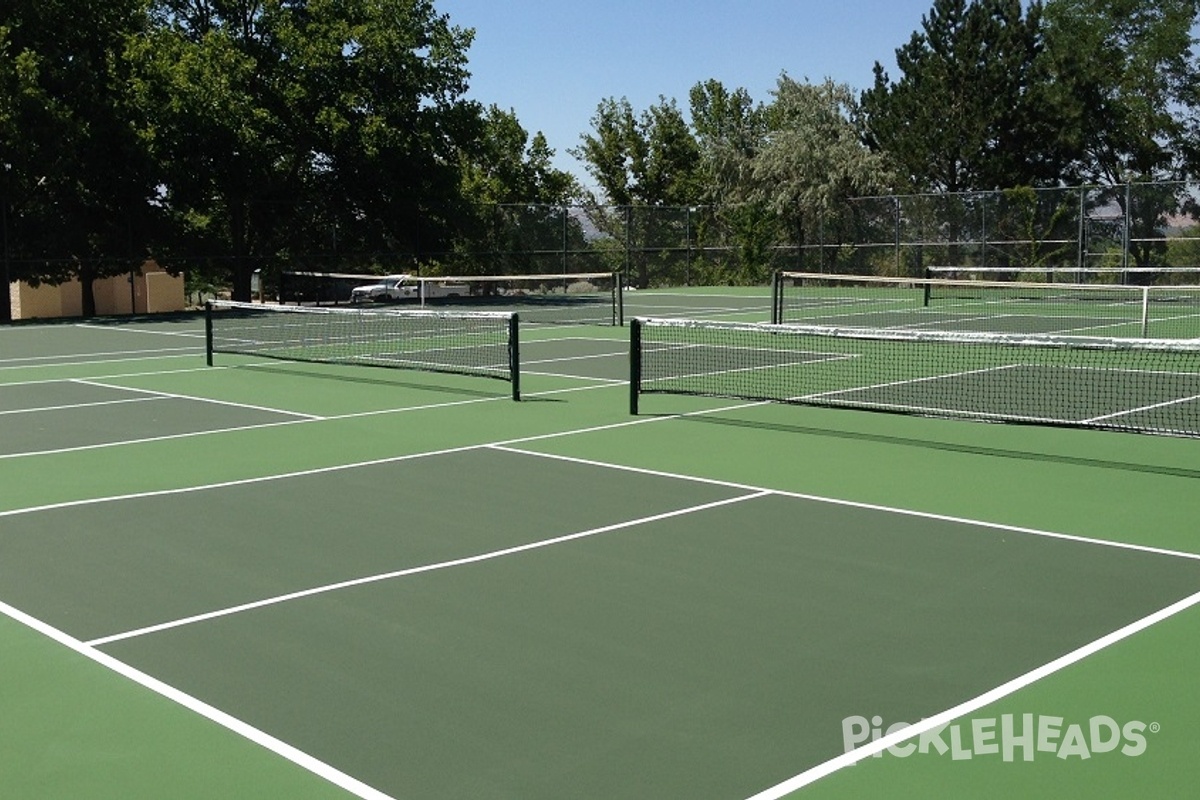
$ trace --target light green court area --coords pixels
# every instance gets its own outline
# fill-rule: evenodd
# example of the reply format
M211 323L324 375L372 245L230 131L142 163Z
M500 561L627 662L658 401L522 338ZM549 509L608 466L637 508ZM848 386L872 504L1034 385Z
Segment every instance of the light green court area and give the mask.
M205 367L202 341L200 318L90 325L26 325L0 329L0 721L0 786L14 797L471 797L839 798L1184 796L1200 777L1200 693L1194 685L1200 629L1199 448L1195 439L981 423L671 395L645 397L640 416L629 416L625 329L536 326L522 332L522 402L512 402L503 381L420 372L292 363L226 356ZM631 293L625 301L727 320L768 312L762 289ZM863 745L895 723L918 723L955 709L958 715L924 738L926 753L898 748L847 766L847 730ZM1046 747L988 751L988 731L1002 748L1002 720L1048 726Z

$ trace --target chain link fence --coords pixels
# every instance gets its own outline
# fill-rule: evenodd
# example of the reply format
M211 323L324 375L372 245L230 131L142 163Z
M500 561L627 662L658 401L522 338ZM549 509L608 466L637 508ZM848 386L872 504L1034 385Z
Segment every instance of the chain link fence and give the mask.
M406 235L389 236L387 222L375 221L372 235L319 221L321 214L298 215L272 237L259 237L252 252L234 256L210 245L190 251L184 242L151 254L170 270L187 272L192 284L219 285L221 275L252 264L269 295L283 270L464 275L621 271L634 286L766 284L775 270L920 277L929 267L1007 268L1034 279L1039 270L1073 268L1200 267L1200 183L1151 183L1127 185L856 198L821 215L779 214L756 204L690 207L502 205L464 212L463 218L440 221L437 237L423 233L424 220L401 227ZM4 271L15 280L35 266L76 259L74 255L32 250L21 238L22 224L8 212L3 229ZM1185 272L1167 272L1147 278L1157 282L1193 280ZM274 218L288 219L287 208L270 208ZM146 249L128 256L131 264L147 257Z

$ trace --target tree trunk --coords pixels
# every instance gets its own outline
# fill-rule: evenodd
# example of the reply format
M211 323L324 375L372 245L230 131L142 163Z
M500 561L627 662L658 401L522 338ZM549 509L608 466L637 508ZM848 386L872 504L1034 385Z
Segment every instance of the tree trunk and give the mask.
M85 261L80 263L78 275L81 291L81 313L83 318L91 318L97 315L93 282L96 276L96 269Z
M246 205L240 198L230 203L231 213L231 236L234 253L233 263L231 267L231 296L234 301L243 302L251 302L251 278L253 267L249 254L248 240L248 215Z

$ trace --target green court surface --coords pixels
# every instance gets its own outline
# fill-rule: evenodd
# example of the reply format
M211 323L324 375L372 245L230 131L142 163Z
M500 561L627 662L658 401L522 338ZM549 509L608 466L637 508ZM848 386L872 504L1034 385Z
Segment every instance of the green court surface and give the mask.
M202 317L0 327L0 709L0 797L566 798L1185 797L1200 778L1200 693L1193 680L1200 663L1200 440L1189 438L998 424L666 394L644 397L639 416L628 414L628 328L532 325L521 331L522 402L500 380L379 368L292 363L221 354L205 365ZM625 314L761 322L770 314L765 289L629 292Z

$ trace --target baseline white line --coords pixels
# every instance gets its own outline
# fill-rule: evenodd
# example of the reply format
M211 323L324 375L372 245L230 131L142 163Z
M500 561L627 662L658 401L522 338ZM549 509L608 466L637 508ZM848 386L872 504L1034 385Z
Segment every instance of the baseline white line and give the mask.
M454 453L477 449L480 445L469 445L460 447L371 460L348 465L340 465L219 482L188 487L154 490L94 498L87 498L22 508L0 511L0 518L60 509L102 504L127 500L195 493L204 491L270 482L292 478L316 475L348 469L395 463L416 458ZM298 421L284 424L301 424L305 421Z
M151 443L211 435L271 428L289 425L307 424L319 420L299 419L291 419L277 422L253 424L242 426L236 426L141 438L41 450L25 451L13 453L0 453L0 461L43 456L59 455L86 451Z
M195 486L90 498L5 510L0 510L0 518L34 513L62 508L77 507L148 497L167 496L285 479L399 462L414 459L485 448L496 445L523 443L637 425L658 423L682 417L735 410L766 404L765 402L754 402L703 410L686 414L656 417L641 417L623 422L497 441L403 455L352 463ZM45 455L70 452L85 449L205 435L213 433L292 425L311 424L311 420L290 420L281 422L227 429L223 431L205 431L103 445L95 445L36 453L0 455L0 460L31 455ZM610 388L607 384L595 386L585 386L539 392L537 396ZM421 408L413 407L348 415L356 417L377 414L400 413ZM508 399L503 397L456 401L453 405ZM439 408L449 404L437 404L426 408ZM338 417L330 417L320 422L335 421Z
M76 353L59 355L18 357L10 358L0 358L0 364L17 364L17 362L48 361L56 359L72 359L81 357L128 355L140 355L148 357L155 354L185 352L189 354L196 354L204 352L203 346L195 345L187 347L161 348L150 350L135 350L100 352L81 354ZM45 366L62 366L59 364L49 364Z
M195 353L173 354L132 358L99 359L46 364L10 365L0 366L0 370L24 370L89 366L95 364L120 363L124 362L181 358L196 358L202 354L200 351Z
M76 378L69 381L73 383L151 395L161 398L186 400L190 401L266 412L312 420L322 420L326 417L275 408L202 397L104 383L91 379Z
M187 373L232 369L227 366L217 366L211 367L204 366L198 367L169 370L156 370L140 372L107 374L108 375L88 376L92 380L105 380ZM0 383L0 389L11 386L39 385L69 382L70 378L46 378L34 380L16 381Z
M1084 420L1084 424L1090 424L1105 420L1170 406L1175 405L1192 402L1200 399L1200 395L1192 395L1194 396L1178 398L1171 400L1116 412Z
M163 397L140 397L115 400L90 402L30 408L15 409L0 411L0 416L57 411L64 410L133 403L161 400L168 399Z
M921 511L769 488L750 484L702 477L543 452L510 446L515 442L489 444L490 449L640 474L677 479L747 491L768 492L779 496L847 507L952 523L1041 537L1200 561L1200 553L1195 553L1062 533L1039 529Z
M1200 593L1196 593L1096 640L965 702L923 720L907 728L885 736L809 769L787 780L751 796L748 800L777 800L837 771L891 747L948 724L956 719L1000 700L1044 678L1075 664L1096 653L1169 618L1200 604Z
M350 413L313 419L296 419L196 431L67 447L5 454L0 453L0 461L28 457L65 454L83 451L152 443L244 431L248 431L316 422L328 422L429 410L481 403L510 400L508 395L488 397ZM528 393L524 396L529 398L611 387L614 382L610 381L599 385L590 385ZM645 418L644 421L654 421L660 418ZM587 379L595 382L606 379ZM564 376L559 377L570 378L575 376ZM159 373L145 373L151 375Z
M136 328L115 327L85 323L77 323L75 327L90 329L124 333L131 333L147 335L166 336L171 336L187 338L194 338L205 339L205 334L202 330L190 331L171 331L151 330Z
M80 641L64 632L5 603L0 602L0 613L99 665L189 710L254 743L363 800L393 800L390 796L243 721Z
M525 370L523 364L522 371L522 375L531 375L541 377L587 381L606 384L607 385L628 384L628 379L615 379L592 376L570 375L570 374Z
M436 563L347 580L280 595L91 640L85 644L95 647L275 605L295 600L355 587L409 576L480 563L615 531L709 510L719 507L767 496L771 493L765 491L752 493L647 516L529 543Z
M522 359L521 366L541 364L567 362L600 358L623 357L628 356L628 348L620 351L605 353L576 356L529 360Z

